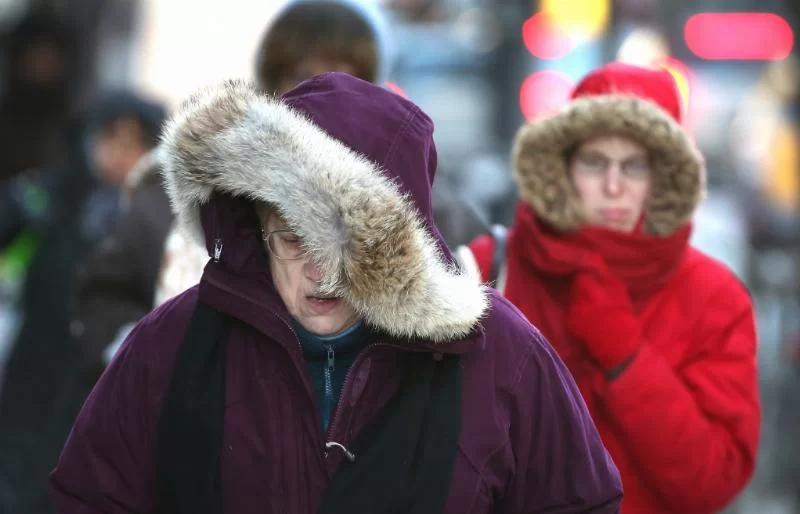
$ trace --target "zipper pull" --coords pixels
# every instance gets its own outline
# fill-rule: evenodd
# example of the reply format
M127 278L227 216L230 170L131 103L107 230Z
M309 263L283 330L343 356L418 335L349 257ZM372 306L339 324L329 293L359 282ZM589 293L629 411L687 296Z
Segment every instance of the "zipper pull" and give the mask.
M329 345L328 347L327 345L327 366L329 371L334 371L335 369L335 353L333 347Z
M326 442L325 446L326 448L325 455L326 459L328 455L328 451L332 448L337 447L342 451L346 459L351 463L355 461L355 454L349 450L343 445L339 443L331 441L332 442Z
M216 238L214 241L213 259L216 264L220 262L223 246L223 242L221 238Z

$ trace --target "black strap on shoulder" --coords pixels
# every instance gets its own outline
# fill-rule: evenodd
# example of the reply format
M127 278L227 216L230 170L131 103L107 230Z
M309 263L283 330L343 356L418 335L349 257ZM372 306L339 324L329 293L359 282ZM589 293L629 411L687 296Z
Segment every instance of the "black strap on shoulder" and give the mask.
M172 379L161 410L156 447L156 513L161 514L223 514L220 466L224 420L226 348L232 321L230 317L198 301L176 358Z
M436 514L442 512L448 497L460 431L461 379L461 363L458 355L446 355L439 361L429 354L409 352L405 365L408 371L396 395L348 447L353 457L353 462L342 462L328 487L318 514L367 513L396 514Z
M490 234L494 240L494 247L492 264L490 270L489 283L496 286L500 271L505 261L506 254L507 228L501 225L492 225Z

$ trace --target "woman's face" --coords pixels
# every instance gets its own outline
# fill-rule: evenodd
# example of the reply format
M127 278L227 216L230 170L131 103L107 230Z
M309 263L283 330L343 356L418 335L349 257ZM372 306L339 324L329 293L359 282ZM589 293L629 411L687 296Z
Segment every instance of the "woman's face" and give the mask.
M583 203L585 213L589 224L630 233L634 229L641 217L651 190L651 173L649 156L646 148L633 139L618 135L605 135L586 140L572 154L569 164L570 173L575 187Z
M322 336L334 335L343 331L355 324L359 318L354 310L343 298L324 298L317 295L315 291L323 275L303 252L302 243L279 216L272 212L264 225L265 244L269 257L273 283L280 296L293 318L311 333Z

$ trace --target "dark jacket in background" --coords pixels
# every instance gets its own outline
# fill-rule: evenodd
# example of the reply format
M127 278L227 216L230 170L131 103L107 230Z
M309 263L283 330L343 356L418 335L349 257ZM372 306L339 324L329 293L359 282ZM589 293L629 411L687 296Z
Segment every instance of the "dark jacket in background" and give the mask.
M70 423L81 404L71 400L80 396L74 392L78 353L70 335L68 309L73 271L82 255L94 242L95 227L106 202L88 200L99 189L89 170L86 158L82 122L77 122L70 134L70 161L66 167L25 173L14 181L28 181L27 187L40 191L45 200L33 216L15 200L0 206L5 211L16 212L19 216L5 228L4 238L8 243L25 230L33 234L38 244L24 278L20 302L21 325L5 365L0 391L0 513L18 513L34 514L50 512L44 486L46 474L53 464L69 430ZM99 201L107 195L101 194L96 197Z
M121 328L140 319L153 308L155 285L163 254L164 243L172 222L172 212L162 181L155 155L151 154L144 159L129 178L129 193L123 196L122 211L111 233L96 246L82 263L76 275L74 304L73 334L81 347L88 378L92 385L104 367L103 351L115 338Z

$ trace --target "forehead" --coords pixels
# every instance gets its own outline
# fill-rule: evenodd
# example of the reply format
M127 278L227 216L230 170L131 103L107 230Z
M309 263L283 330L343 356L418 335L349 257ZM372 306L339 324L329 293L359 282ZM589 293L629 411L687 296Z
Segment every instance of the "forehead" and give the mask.
M256 211L259 219L264 227L270 230L284 230L288 227L284 219L273 209L261 203L256 203Z
M599 153L613 157L647 156L648 152L644 146L634 139L628 136L620 134L606 134L587 139L580 144L577 150L583 152L592 152Z
M134 116L128 115L124 115L107 121L100 129L101 135L106 138L121 137L139 137L143 131L139 122Z

